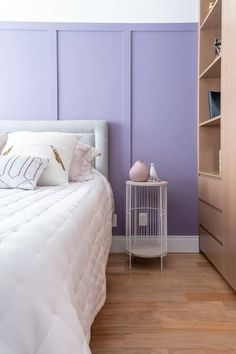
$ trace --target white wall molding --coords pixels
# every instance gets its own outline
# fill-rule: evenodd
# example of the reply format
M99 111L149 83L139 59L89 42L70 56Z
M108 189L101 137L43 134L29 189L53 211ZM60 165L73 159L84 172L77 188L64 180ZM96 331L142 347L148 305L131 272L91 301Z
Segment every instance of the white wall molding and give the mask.
M178 235L174 236L170 235L168 237L168 252L171 253L199 253L199 236L192 236ZM125 236L113 236L112 240L111 253L121 253L125 252Z

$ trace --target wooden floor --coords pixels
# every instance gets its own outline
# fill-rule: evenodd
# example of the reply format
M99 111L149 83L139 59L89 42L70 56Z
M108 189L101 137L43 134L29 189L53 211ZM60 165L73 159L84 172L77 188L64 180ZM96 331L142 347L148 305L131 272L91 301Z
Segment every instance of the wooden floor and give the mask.
M135 264L132 270L127 269L127 256L122 254L112 254L109 260L107 272L108 281L107 288L108 293L106 304L97 317L92 330L91 349L93 354L206 354L227 354L236 353L236 295L204 257L199 254L169 254L165 260L165 271L160 273L159 260L135 260Z

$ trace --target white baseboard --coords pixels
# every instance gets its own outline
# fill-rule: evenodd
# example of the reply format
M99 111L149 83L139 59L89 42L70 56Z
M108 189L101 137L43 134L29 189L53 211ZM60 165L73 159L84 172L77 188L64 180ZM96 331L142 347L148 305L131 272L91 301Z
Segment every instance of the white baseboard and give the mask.
M195 235L189 236L184 236L180 235L174 236L169 235L168 238L168 252L173 253L199 253L199 236ZM113 253L121 253L125 252L125 236L113 236L112 241L112 243L110 252Z

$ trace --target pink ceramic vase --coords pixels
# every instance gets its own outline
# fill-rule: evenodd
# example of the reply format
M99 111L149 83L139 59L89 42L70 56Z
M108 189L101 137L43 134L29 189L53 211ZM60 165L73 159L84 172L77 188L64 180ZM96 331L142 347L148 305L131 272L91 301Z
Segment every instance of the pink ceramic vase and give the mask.
M142 160L137 160L139 161L136 161L130 170L129 175L130 179L135 182L143 182L147 181L147 180L149 176L149 171L147 167Z

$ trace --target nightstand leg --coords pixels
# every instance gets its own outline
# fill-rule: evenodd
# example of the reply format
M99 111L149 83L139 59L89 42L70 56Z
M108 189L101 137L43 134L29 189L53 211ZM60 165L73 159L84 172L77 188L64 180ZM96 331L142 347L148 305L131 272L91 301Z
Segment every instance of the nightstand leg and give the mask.
M162 216L163 210L163 206L162 191L162 187L160 187L160 192L159 190L160 196L160 208L161 212L160 219L160 233L161 249L161 271L163 271L163 214Z
M129 269L131 269L132 263L131 265L132 260L131 245L131 236L129 236Z
M131 253L129 251L129 269L131 269Z

